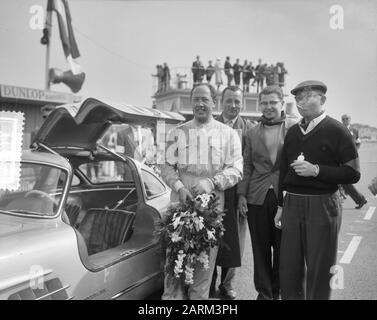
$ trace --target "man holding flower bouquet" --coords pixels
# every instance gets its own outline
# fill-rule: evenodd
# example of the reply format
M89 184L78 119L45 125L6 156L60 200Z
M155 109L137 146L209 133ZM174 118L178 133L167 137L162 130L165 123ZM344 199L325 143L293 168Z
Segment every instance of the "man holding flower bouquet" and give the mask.
M194 118L169 132L167 139L165 162L161 167L161 176L171 189L171 204L184 204L193 200L199 195L214 193L218 200L216 209L223 212L224 204L224 190L236 185L242 178L243 163L241 143L236 131L226 125L215 120L212 115L212 111L216 103L216 91L210 84L202 83L193 88L191 92L191 101L193 108ZM169 272L165 272L165 286L162 299L169 300L178 299L203 300L208 299L212 275L214 270L218 247L216 246L209 249L208 260L205 264L199 260L192 266L193 270L192 282L186 285ZM203 200L208 196L202 196ZM179 241L179 237L173 241Z

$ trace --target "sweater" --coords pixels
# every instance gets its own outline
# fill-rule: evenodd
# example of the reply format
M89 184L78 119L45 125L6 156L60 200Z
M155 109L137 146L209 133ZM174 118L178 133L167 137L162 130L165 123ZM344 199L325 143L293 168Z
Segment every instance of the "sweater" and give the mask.
M285 138L280 169L279 196L279 202L282 203L282 191L285 190L292 193L303 194L328 194L336 192L339 184L352 184L357 182L360 178L360 173L358 170L358 154L351 135L345 126L333 118L326 116L312 131L305 135L301 131L298 123L289 129ZM302 152L306 161L313 164L317 164L320 170L318 176L314 177L307 177L299 176L290 165ZM353 160L356 162L355 168L344 164Z

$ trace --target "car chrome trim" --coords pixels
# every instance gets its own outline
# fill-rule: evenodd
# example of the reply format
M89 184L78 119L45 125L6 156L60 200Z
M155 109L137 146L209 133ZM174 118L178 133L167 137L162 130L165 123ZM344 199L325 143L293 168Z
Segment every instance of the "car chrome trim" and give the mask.
M127 158L122 156L116 152L115 152L104 146L100 144L97 144L97 147L116 157L122 161L127 162Z
M63 287L49 293L40 297L39 297L34 300L41 300L45 298L53 295L54 294L66 289L70 287L70 285L65 285L67 286L63 286Z
M21 285L27 282L29 282L33 280L36 280L40 278L48 275L52 273L54 271L51 269L47 269L42 272L35 274L28 273L28 274L17 276L0 282L0 292L9 289L18 285Z
M110 300L114 300L131 291L135 289L151 279L156 277L160 275L162 272L160 271L148 276L147 276L140 280L135 283L129 287L116 294L110 298Z
M137 250L131 249L127 250L126 250L120 253L120 256L124 256L129 255L135 252Z
M135 187L125 188L127 187L118 188L110 187L112 188L107 188L93 189L75 190L69 192L69 194L80 193L88 192L105 191L123 190L129 190Z
M88 257L82 257L80 251L79 253L81 261L84 267L88 270L92 272L99 272L105 269L122 262L134 256L146 251L151 250L159 246L159 242L155 241L150 244L149 244L142 248L133 251L123 255L119 254L118 256L113 256L116 257L114 260L104 265L99 265L101 266L90 264L90 258ZM126 252L128 250L124 250L122 253Z
M103 188L89 189L75 190L69 191L69 194L74 194L88 192L105 191L110 191L127 190L125 191L132 189L136 189L133 187L111 187L109 188ZM61 193L62 192L58 192L54 193L49 194L51 195L60 195Z
M36 142L37 146L39 146L52 153L56 155L60 155L59 156L61 155L52 149L43 144L44 143L37 142L37 144Z

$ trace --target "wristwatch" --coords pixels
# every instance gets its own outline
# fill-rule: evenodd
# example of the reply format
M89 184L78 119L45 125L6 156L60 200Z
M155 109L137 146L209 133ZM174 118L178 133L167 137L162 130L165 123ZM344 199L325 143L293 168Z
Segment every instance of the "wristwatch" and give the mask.
M314 177L317 177L319 173L320 170L318 165L317 164L313 165L315 166L315 170Z

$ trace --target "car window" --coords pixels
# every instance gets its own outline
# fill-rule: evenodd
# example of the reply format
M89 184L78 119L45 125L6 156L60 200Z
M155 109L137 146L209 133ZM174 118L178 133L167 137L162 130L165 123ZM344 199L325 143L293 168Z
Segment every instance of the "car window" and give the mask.
M82 164L78 167L81 172L89 179L91 183L95 184L104 183L108 183L120 181L132 181L133 183L132 171L130 167L124 162L120 161L107 160L105 161L98 161L87 163Z
M71 186L78 186L80 183L80 179L75 175L73 175Z
M21 167L18 187L16 189L6 190L1 190L0 195L0 210L6 213L17 214L47 216L54 216L57 212L61 198L61 188L65 187L67 180L67 173L61 169L53 166L36 163L21 163Z
M166 190L165 186L161 183L159 179L150 173L144 170L142 170L142 179L145 189L147 197L150 197L155 196L162 193L166 191Z
M113 124L99 142L108 148L122 154L141 162L143 161L147 163L154 163L156 155L156 148L154 134L151 124L140 125L120 124Z

